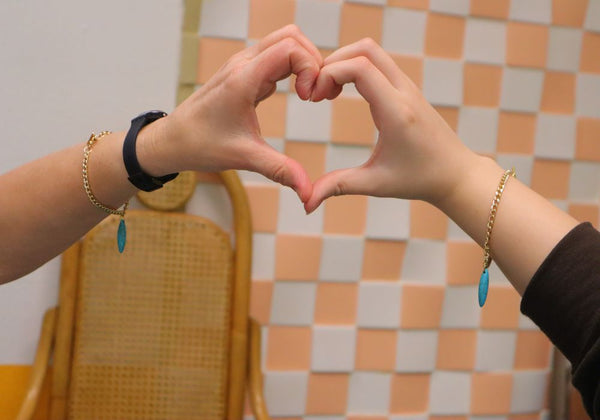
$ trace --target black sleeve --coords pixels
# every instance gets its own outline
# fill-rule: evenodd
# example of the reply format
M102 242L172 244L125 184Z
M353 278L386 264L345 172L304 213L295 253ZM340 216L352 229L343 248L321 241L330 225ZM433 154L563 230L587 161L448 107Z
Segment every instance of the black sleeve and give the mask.
M524 293L521 305L521 311L533 320L571 362L573 369L573 383L580 392L587 411L594 418L600 418L600 233L587 222L577 226L558 243L538 269Z

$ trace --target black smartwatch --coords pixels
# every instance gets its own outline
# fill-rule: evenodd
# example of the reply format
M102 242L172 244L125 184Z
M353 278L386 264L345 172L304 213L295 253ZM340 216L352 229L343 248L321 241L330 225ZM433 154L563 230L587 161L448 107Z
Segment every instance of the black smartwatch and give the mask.
M129 181L140 190L150 192L161 188L166 183L176 178L179 173L175 173L157 177L152 176L144 172L141 167L137 158L136 149L136 142L139 131L145 126L167 115L164 111L150 111L141 114L133 119L129 130L125 138L123 146L123 158Z

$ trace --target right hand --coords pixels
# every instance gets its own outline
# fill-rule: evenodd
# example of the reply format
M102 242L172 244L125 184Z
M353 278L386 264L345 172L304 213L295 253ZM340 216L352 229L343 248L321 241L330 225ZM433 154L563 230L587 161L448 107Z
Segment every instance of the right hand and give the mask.
M434 204L450 193L459 181L469 159L474 158L474 153L464 146L457 136L430 104L425 99L418 88L396 65L390 56L376 43L369 39L364 39L335 51L325 60L310 100L317 101L338 97L345 83L354 83L358 91L369 103L372 116L379 133L378 141L369 160L360 167L338 170L325 174L314 183L312 196L305 204L306 213L314 211L326 198L337 195L354 194L426 200Z

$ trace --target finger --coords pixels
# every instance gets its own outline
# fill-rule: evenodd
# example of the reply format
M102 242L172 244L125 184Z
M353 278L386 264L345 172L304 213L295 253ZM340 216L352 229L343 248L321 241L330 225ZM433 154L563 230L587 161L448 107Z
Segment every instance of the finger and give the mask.
M302 32L296 25L290 24L271 33L258 42L258 43L247 49L247 58L252 58L256 56L273 45L286 38L293 38L305 48L315 58L320 68L323 64L323 59L320 53L316 47Z
M320 69L319 64L312 54L301 44L294 38L289 37L279 41L262 52L251 61L247 67L246 80L256 85L258 89L255 99L264 98L268 92L272 91L276 82L287 77L292 73L297 75L295 87L299 97L305 100L309 98Z
M298 162L274 149L265 142L260 143L255 143L256 147L254 147L248 153L248 163L245 169L257 172L272 180L281 184L292 188L304 204L311 196L312 192L312 183L305 169Z
M338 49L324 60L324 65L328 65L337 62L350 59L361 56L367 57L388 79L395 88L399 89L405 87L410 80L396 64L389 54L378 44L370 38L364 38L364 39Z
M335 196L357 194L369 195L370 191L375 184L373 181L373 175L372 171L363 166L360 167L343 169L330 172L324 175L315 182L313 186L312 194L309 199L305 203L305 211L309 214L313 212L327 197Z

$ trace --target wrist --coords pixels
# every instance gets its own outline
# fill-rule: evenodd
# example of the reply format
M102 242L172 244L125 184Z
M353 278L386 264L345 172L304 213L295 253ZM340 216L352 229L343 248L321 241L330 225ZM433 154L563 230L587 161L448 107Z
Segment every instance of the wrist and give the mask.
M137 159L143 171L149 175L156 177L160 177L171 173L178 172L172 156L172 150L167 145L169 138L167 132L168 116L155 121L143 127L139 132L137 137L136 148Z

